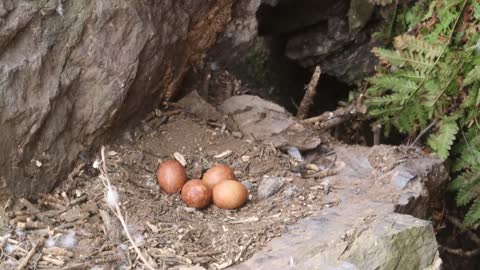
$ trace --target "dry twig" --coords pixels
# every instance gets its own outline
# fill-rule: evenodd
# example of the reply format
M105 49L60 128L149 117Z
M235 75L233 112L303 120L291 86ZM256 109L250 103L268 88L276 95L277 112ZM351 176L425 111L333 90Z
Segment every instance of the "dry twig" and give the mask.
M299 107L297 114L297 118L302 119L304 119L307 115L313 103L313 100L316 94L316 90L321 73L321 70L319 66L316 66L315 70L309 83L307 87L307 89Z
M334 127L343 123L348 120L352 119L360 115L365 114L367 110L366 106L358 102L356 102L346 107L342 107L332 112L326 112L319 116L314 117L303 120L302 123L307 124L315 124L318 128L323 129L328 129ZM318 121L318 125L316 124Z
M103 145L101 149L102 167L98 169L100 169L100 177L106 189L107 204L108 204L114 214L119 220L129 241L133 247L135 251L146 267L147 269L154 270L154 267L149 263L140 250L133 239L128 229L128 227L122 212L119 205L118 198L111 200L108 199L108 196L114 192L116 192L112 186L108 177L105 157L105 148Z
M28 264L28 263L34 254L36 253L37 249L43 245L44 239L39 240L41 241L35 243L27 254L22 260L19 264L16 269L18 270L22 270L26 268Z

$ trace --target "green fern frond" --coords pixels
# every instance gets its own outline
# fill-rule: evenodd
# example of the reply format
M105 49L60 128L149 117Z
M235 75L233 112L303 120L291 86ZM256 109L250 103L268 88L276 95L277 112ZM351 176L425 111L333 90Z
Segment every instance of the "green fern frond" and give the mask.
M436 1L431 1L431 3L430 4L427 12L424 16L422 20L424 21L429 19L433 16L435 9L437 6L439 2L440 1L434 0Z
M418 83L425 79L426 78L426 74L420 70L401 70L397 72L392 74L391 75L395 77L408 79L414 82Z
M413 127L418 127L422 128L426 126L426 122L428 118L427 113L424 106L419 103L412 103L408 106L403 108L403 112L394 119L394 123L400 132L413 134L417 131Z
M435 134L430 135L428 140L428 144L436 153L441 159L447 159L449 155L450 150L453 143L459 130L458 126L456 122L456 117L449 116L444 118L440 123L440 127L439 131Z
M480 65L478 65L473 68L473 69L468 72L463 82L464 86L467 86L475 82L480 80Z
M367 102L368 105L381 105L394 104L398 104L402 105L409 97L409 95L404 93L395 93L393 94L380 97L376 97L370 98Z
M403 107L400 106L396 107L389 106L389 107L371 108L369 110L369 114L372 116L378 117L386 115L400 111Z
M394 45L397 50L407 50L418 53L424 55L431 60L441 56L443 49L444 44L437 42L433 42L409 35L402 35L395 38Z
M384 61L386 61L394 65L400 66L400 67L404 65L406 61L407 60L403 59L398 51L393 51L388 49L380 48L373 48L372 51L375 55L375 56Z
M453 12L446 8L442 8L438 13L439 23L428 37L430 38L430 40L434 41L438 39L439 35L447 35L451 29L452 25L455 20L457 16L457 14Z
M465 224L480 225L480 127L478 122L480 118L480 51L478 26L480 22L480 2L476 0L434 0L425 2L423 6L413 5L407 13L398 14L397 23L408 26L415 35L405 34L395 38L392 49L375 48L371 51L380 59L382 64L377 68L377 76L369 80L372 86L367 90L366 101L370 114L385 125L386 134L392 125L400 132L414 137L434 119L442 119L437 124L437 129L427 139L428 146L442 159L450 158L453 171L460 175L448 186L457 192L456 200L458 205L465 206L470 205L470 209L465 217ZM422 12L426 13L421 23ZM460 129L465 132L458 136ZM427 12L425 4L430 5ZM468 7L468 12L463 11Z
M416 89L417 87L417 83L413 81L404 78L389 76L378 76L370 79L368 80L372 83L378 87L382 88L386 90L392 90L396 92L410 93Z
M473 0L472 5L474 8L473 16L476 20L480 20L480 3L476 1L474 1Z
M468 170L472 168L480 165L480 131L477 127L473 126L464 133L466 140L462 138L452 149L452 154L456 157L453 161L452 167L452 171L457 172L467 169Z
M480 176L479 171L474 172L472 171L466 171L459 176L450 183L449 189L457 191L456 202L457 206L464 206L468 204L479 195L473 192L474 190L479 188L480 180ZM480 168L476 167L477 171Z
M399 67L402 67L407 64L417 69L424 71L428 69L433 67L435 62L433 59L430 59L423 55L415 53L411 51L397 51L399 50L394 51L386 49L380 48L375 48L371 51L382 60L390 63Z
M478 224L480 220L480 199L476 199L469 209L465 216L465 217L464 221L465 225L470 226Z

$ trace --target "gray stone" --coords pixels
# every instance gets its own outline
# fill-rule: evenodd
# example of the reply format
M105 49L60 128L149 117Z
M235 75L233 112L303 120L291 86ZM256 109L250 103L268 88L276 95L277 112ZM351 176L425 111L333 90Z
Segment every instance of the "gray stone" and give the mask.
M3 1L0 7L0 126L0 186L7 185L6 189L0 190L0 201L5 201L10 192L18 196L29 196L39 192L47 192L67 175L80 152L104 142L107 137L116 137L127 123L136 122L163 101L175 97L181 83L191 65L200 65L206 53L231 19L234 0L164 1L93 0L77 1L63 1L63 11L57 11L58 1L37 0ZM38 169L31 160L40 160L44 166Z
M287 198L291 198L298 192L298 188L295 186L289 186L291 187L286 188L284 192L284 194Z
M395 171L393 177L392 178L393 183L396 187L400 189L404 189L410 181L411 180L417 176L413 174L407 170L404 169L404 168Z
M350 6L348 14L349 24L350 31L354 32L359 30L365 26L370 19L374 9L374 5L368 0L350 0Z
M349 244L349 249L339 258L352 263L360 269L403 269L407 270L414 269L424 269L432 265L433 261L438 260L438 249L432 224L427 221L420 220L408 215L394 214L389 214L375 221L368 230L362 232L353 242Z
M321 140L313 131L297 122L284 108L272 102L261 99L260 97L248 95L230 97L218 108L223 112L231 117L235 122L242 133L253 136L255 140L258 140L268 144L272 143L275 147L284 148L291 146L297 147L300 150L314 149L320 144Z
M258 194L258 199L262 200L267 198L273 195L278 192L285 182L285 179L282 177L275 177L265 176L261 181L259 185L257 190Z
M211 120L216 121L222 118L221 114L210 104L201 97L196 90L194 90L177 102L182 105L186 111L204 120Z
M251 190L252 186L253 188L253 183L251 181L247 180L240 182L249 190Z

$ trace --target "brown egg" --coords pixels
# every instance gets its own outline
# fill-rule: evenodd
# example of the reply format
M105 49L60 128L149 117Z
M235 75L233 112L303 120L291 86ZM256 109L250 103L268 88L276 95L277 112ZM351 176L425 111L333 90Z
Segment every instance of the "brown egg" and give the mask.
M247 201L248 197L248 191L246 187L241 183L235 180L224 180L216 185L213 189L213 201L216 206L220 208L227 209L234 209L239 207L243 205Z
M230 167L225 165L219 164L220 165L216 165L205 172L202 179L210 188L212 188L216 185L222 181L227 180L235 180L236 178L234 172Z
M186 183L187 177L185 169L177 160L167 160L159 165L156 175L157 177L157 181L162 190L169 194L173 194L179 192L184 184Z
M212 191L202 180L198 179L194 179L188 181L183 187L181 193L182 199L185 204L189 207L198 208L203 208L209 205L212 199Z

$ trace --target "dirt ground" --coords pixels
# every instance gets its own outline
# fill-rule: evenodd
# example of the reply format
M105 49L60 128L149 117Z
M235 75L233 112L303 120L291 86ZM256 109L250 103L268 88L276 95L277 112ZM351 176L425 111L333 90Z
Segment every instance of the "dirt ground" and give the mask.
M333 205L322 202L322 197L329 189L321 179L335 168L335 155L328 150L329 138L324 135L322 147L310 154L308 167L270 146L261 144L234 136L220 126L213 126L188 115L177 109L171 108L163 112L158 111L136 128L127 132L119 139L106 147L108 172L113 186L117 189L129 231L145 256L158 269L222 269L246 260L261 248L268 246L269 241L285 232L288 225L321 209ZM36 203L25 200L12 201L5 206L10 224L1 242L0 269L17 269L18 265L26 262L25 269L145 269L126 237L124 231L105 200L105 190L96 170L92 166L95 159L84 157L82 162L53 194L42 196ZM167 195L158 188L155 178L155 170L162 160L171 159L176 151L187 160L187 173L190 178L198 178L199 168L204 171L216 163L227 164L234 168L237 177L250 191L249 201L238 210L223 210L212 205L202 210L186 208L179 195ZM281 183L281 188L267 199L259 199L257 193L260 183L268 179Z

